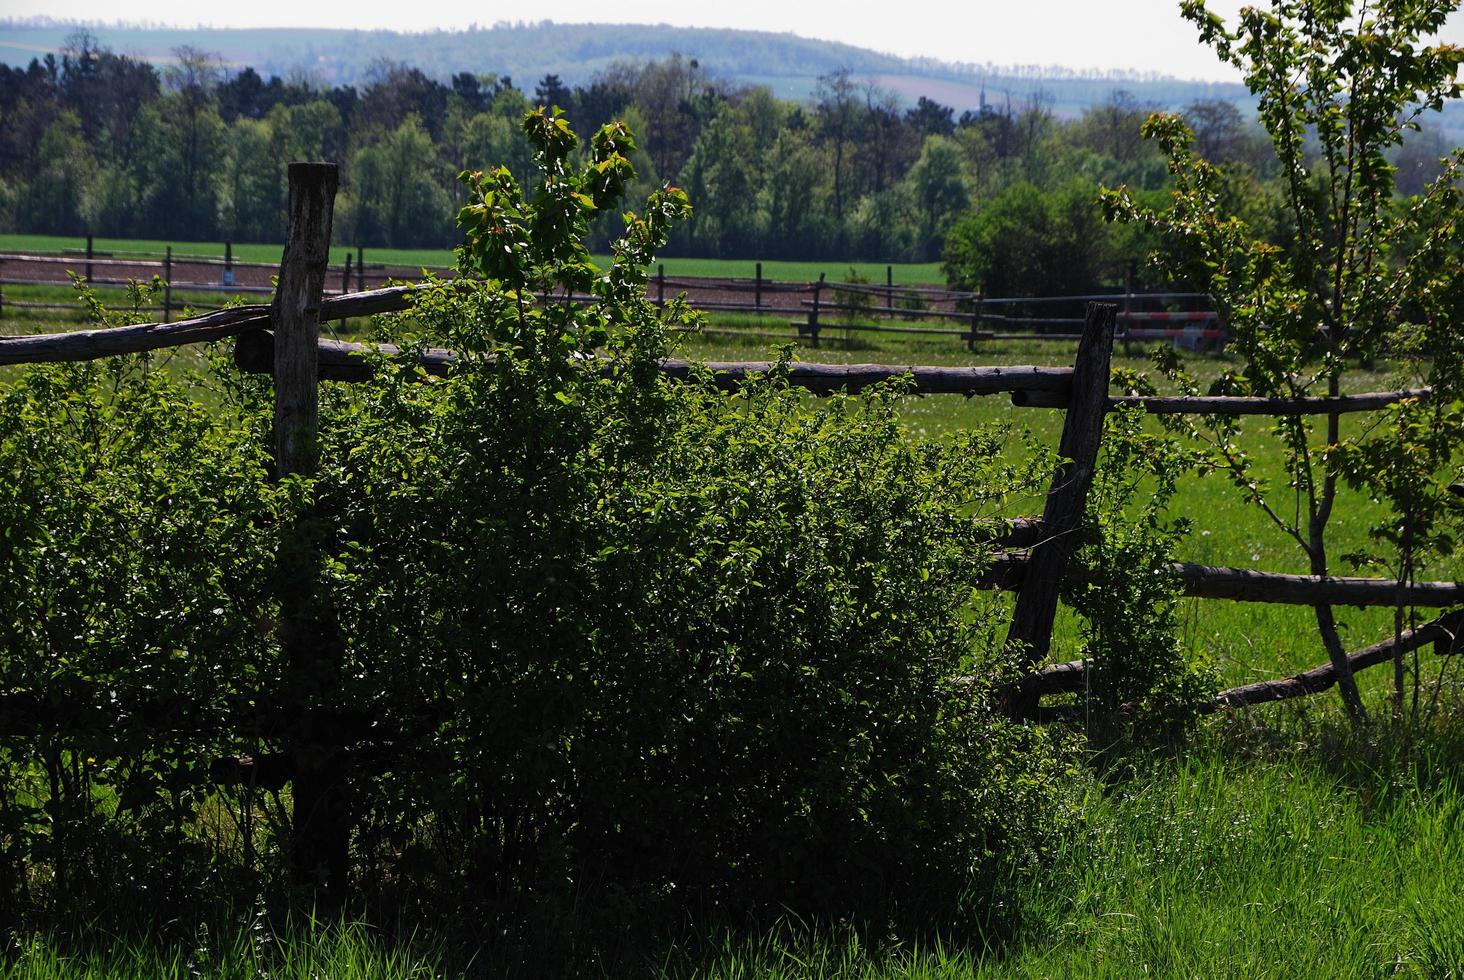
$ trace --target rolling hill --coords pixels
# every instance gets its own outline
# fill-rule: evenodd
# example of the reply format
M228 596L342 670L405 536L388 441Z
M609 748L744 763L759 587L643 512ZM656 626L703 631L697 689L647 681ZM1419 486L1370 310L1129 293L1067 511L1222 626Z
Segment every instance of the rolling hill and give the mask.
M782 97L801 98L811 93L819 76L841 68L895 90L913 104L922 94L960 110L979 107L983 93L989 101L1023 100L1040 90L1060 115L1071 115L1123 88L1142 101L1174 106L1202 97L1249 102L1248 92L1239 84L1189 81L1145 75L1080 76L1057 67L1016 69L905 59L857 47L784 33L620 24L560 24L547 21L468 30L407 33L337 29L194 29L117 25L88 25L101 41L113 50L163 63L178 46L189 45L217 54L227 66L253 66L263 74L304 74L323 84L359 84L367 80L374 61L389 59L418 66L443 79L458 71L507 75L527 90L545 74L557 74L566 84L581 84L614 62L654 60L675 52L697 59L704 70L735 83L765 85ZM0 21L0 60L18 66L59 48L76 25L44 21Z
M1083 74L1059 67L976 65L903 58L845 44L774 32L625 24L565 24L543 21L464 30L411 33L341 29L191 28L126 25L87 25L103 44L117 51L164 64L177 46L188 45L217 54L227 66L251 66L265 75L303 75L323 84L361 84L369 80L372 64L386 59L414 65L444 80L460 70L509 76L527 91L545 74L556 74L568 85L582 84L615 62L659 59L674 52L697 60L703 69L732 83L765 85L782 98L805 98L814 90L819 76L841 68L899 93L911 105L922 95L961 110L978 108L982 101L1021 103L1038 94L1058 116L1071 117L1123 90L1140 102L1173 109L1197 99L1225 99L1251 112L1253 100L1243 84L1178 79L1146 73ZM0 61L19 66L60 48L77 25L44 19L0 21ZM1429 121L1454 142L1464 142L1464 106L1456 105Z

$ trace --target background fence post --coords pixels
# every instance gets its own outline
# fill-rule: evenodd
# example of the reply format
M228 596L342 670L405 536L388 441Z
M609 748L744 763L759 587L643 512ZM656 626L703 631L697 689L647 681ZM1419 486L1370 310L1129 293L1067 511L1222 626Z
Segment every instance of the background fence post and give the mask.
M1039 665L1048 655L1060 587L1084 513L1087 495L1093 481L1107 407L1112 345L1117 308L1114 304L1089 303L1075 361L1072 390L1058 449L1062 461L1057 467L1045 502L1039 543L1033 546L1024 571L1007 640L1029 668ZM1018 691L1007 709L1017 716L1030 715L1036 706L1037 694Z
M341 285L341 294L343 295L349 292L351 279L352 265L352 253L347 250L343 271Z
M170 244L166 247L164 263L164 286L163 323L169 323L171 319L171 310L172 306L171 299L173 274L172 269L172 248Z
M760 261L755 264L755 309L760 311L762 304L762 264Z
M223 284L232 288L235 284L235 275L233 266L232 245L232 241L225 241L225 254L223 276Z
M92 282L93 274L93 269L92 260L94 256L94 242L93 235L89 233L86 237L86 261L85 278L88 285Z
M341 653L337 631L328 627L319 576L321 521L302 506L282 533L276 586L280 603L280 636L290 673L290 689L284 706L292 733L288 750L294 762L292 793L294 803L290 861L294 884L330 905L342 902L349 872L349 819L345 796L344 759L329 707L338 690ZM329 261L329 248L338 175L334 163L290 163L289 168L289 223L271 315L274 332L274 450L277 478L313 474L317 466L319 313Z
M886 269L886 300L885 304L888 309L893 309L894 305L893 273L893 269L892 265L887 264Z
M816 348L820 345L819 335L820 329L820 303L821 293L825 280L825 274L821 272L818 279L814 286L813 303L809 313L808 328L812 346Z
M1126 267L1125 282L1125 292L1122 325L1116 328L1116 333L1121 336L1126 335L1132 327L1133 319L1133 305L1137 266L1136 262L1130 261Z
M978 292L973 301L972 317L968 339L968 350L975 352L976 343L984 305L984 282L978 286Z
M358 245L356 252L357 286L358 291L365 292L364 262L364 251L362 246Z
M664 308L665 276L664 264L658 264L657 281L657 305Z

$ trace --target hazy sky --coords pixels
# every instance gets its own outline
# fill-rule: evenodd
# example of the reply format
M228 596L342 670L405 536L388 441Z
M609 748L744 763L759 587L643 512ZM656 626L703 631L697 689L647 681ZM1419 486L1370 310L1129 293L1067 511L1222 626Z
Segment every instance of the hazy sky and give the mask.
M1178 0L907 0L903 2L852 4L830 0L723 0L720 4L679 0L626 0L608 5L601 0L559 0L546 6L445 0L419 4L371 0L151 0L0 0L0 15L22 17L38 15L94 21L149 21L181 26L319 26L429 30L549 18L564 23L604 21L789 31L804 36L835 40L890 53L978 63L1061 65L1073 68L1152 70L1187 78L1231 78L1233 74L1197 43L1195 30L1178 16ZM1464 19L1456 14L1443 37L1464 44ZM1212 0L1212 9L1228 18L1242 5L1242 0Z

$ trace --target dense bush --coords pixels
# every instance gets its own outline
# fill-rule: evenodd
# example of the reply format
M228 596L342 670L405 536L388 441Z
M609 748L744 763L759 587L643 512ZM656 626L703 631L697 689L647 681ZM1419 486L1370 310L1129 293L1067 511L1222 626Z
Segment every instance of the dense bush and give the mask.
M1126 241L1120 249L1118 240L1105 224L1098 206L1098 185L1076 178L1051 193L1026 182L1018 181L956 222L946 239L944 259L947 278L962 289L983 289L992 296L1059 296L1088 294L1103 285L1122 284L1126 262L1144 252Z
M644 300L644 266L689 205L670 187L629 218L608 272L589 264L583 235L630 181L628 132L608 126L595 137L582 170L568 165L577 142L561 118L538 112L525 120L542 177L527 200L507 170L471 175L461 265L484 280L420 291L413 327L461 352L448 378L426 384L414 365L381 357L371 384L325 390L319 475L271 485L265 459L269 386L224 375L223 407L205 411L146 361L34 370L6 390L0 453L5 482L0 604L5 611L0 691L52 705L89 697L97 709L162 697L188 737L149 737L147 710L94 738L0 740L7 777L0 834L11 897L30 887L72 903L71 878L47 880L70 836L58 807L116 867L95 879L135 894L147 880L211 883L244 900L255 893L216 869L257 870L276 881L284 796L223 797L208 784L211 759L245 749L279 751L295 709L369 720L343 759L359 884L389 908L523 909L610 897L613 916L662 907L858 914L979 911L989 898L980 875L1037 856L1064 820L1058 748L1047 734L1001 719L991 689L1004 675L981 585L994 502L1050 469L1042 453L1017 468L1003 463L1004 433L979 431L945 443L909 438L897 420L899 384L810 406L774 372L730 395L699 374L674 384L660 370L671 336L662 312ZM337 687L314 696L292 687L270 597L281 579L279 527L308 528L317 544L312 614L341 658ZM50 766L85 777L62 793L39 782ZM220 725L251 717L255 744ZM260 816L281 821L271 836L252 825Z
M1194 467L1194 459L1173 436L1146 430L1143 410L1127 409L1113 412L1106 421L1102 451L1085 518L1085 541L1074 558L1083 571L1068 583L1063 596L1082 618L1083 659L1088 661L1087 686L1078 703L1090 742L1102 751L1180 742L1198 720L1198 706L1214 696L1214 678L1206 668L1189 662L1180 647L1178 606L1179 586L1169 566L1180 539L1189 531L1188 522L1167 516L1179 476Z
M253 749L263 718L252 710L260 696L278 689L279 666L269 635L270 572L274 553L273 527L284 497L266 481L264 442L250 430L199 405L148 357L34 368L0 391L0 926L11 903L58 897L76 919L140 906L113 905L121 888L165 922L219 885L216 844L237 863L237 840L217 806L207 821L210 758Z

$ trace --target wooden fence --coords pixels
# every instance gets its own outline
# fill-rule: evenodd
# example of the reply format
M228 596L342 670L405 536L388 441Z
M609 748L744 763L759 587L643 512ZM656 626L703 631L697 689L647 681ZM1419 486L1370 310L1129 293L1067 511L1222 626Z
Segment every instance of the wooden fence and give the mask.
M1072 367L1013 366L973 367L798 363L788 371L789 383L817 394L859 390L896 377L910 377L917 392L1010 397L1015 406L1065 409L1059 455L1041 516L1010 521L996 542L1000 552L985 584L1017 593L1007 639L1030 673L1009 695L1008 710L1018 718L1043 718L1042 697L1083 691L1085 666L1082 661L1046 666L1060 587L1067 578L1100 450L1105 414L1117 405L1136 405L1151 413L1330 415L1371 410L1408 398L1428 398L1428 389L1300 399L1156 397L1114 397L1109 394L1110 363L1119 306L1093 301L1086 306ZM327 259L336 176L333 164L293 164L290 168L290 225L273 304L231 308L178 322L0 339L0 364L82 360L235 337L235 358L241 369L274 376L274 453L278 475L311 473L316 465L317 400L320 381L358 382L372 376L365 345L320 340L320 321L409 309L413 285L329 296ZM224 760L213 768L217 780L261 784L295 781L294 867L303 883L325 886L342 881L348 831L336 796L351 753L367 744L370 735L352 736L349 722L318 708L282 740L282 753L267 760ZM1210 599L1307 605L1454 607L1464 605L1464 585L1454 582L1400 582L1378 579L1277 574L1249 569L1176 563L1171 568L1182 594ZM293 681L307 690L328 691L339 669L329 644L317 642L324 628L298 598L311 592L306 582L281 587L282 636ZM1336 683L1330 662L1300 674L1223 691L1206 710L1222 710L1316 693ZM1424 626L1348 656L1355 671L1432 642L1440 652L1456 651L1464 608L1446 613ZM0 734L17 734L59 724L56 716L0 696ZM771 366L764 361L707 364L717 385L731 389ZM418 352L425 374L446 374L455 360L451 350ZM661 368L671 378L686 378L692 365L668 359ZM304 529L281 547L310 547ZM375 348L395 356L395 347Z
M1085 301L1117 302L1116 334L1125 343L1165 338L1192 347L1220 347L1228 336L1204 294L1176 292L1136 292L1131 285L1124 293L1049 297L989 297L981 293L924 285L895 285L892 266L887 266L885 285L829 282L824 274L809 282L765 279L758 261L753 278L668 276L662 263L647 286L647 297L661 306L680 295L701 312L745 314L754 317L788 316L788 333L776 333L759 324L714 328L714 332L798 338L817 348L828 338L847 341L855 334L882 334L955 339L973 350L982 341L1023 340L1073 342L1079 339ZM224 258L187 255L168 247L164 253L94 252L89 237L86 250L57 253L0 253L0 318L7 308L56 311L81 309L80 305L6 299L3 287L66 283L72 273L96 288L115 288L159 275L165 285L160 310L165 324L181 308L209 310L209 296L272 294L275 264L235 262L228 242ZM337 296L420 276L421 268L365 262L364 250L357 246L354 256L347 248L340 264L326 266L324 295ZM452 278L452 269L433 269L437 278Z
M0 253L0 317L7 308L52 311L75 311L83 308L78 304L31 302L4 297L4 286L24 287L68 284L73 274L92 287L104 290L123 287L134 281L146 282L156 276L162 281L164 291L160 307L163 322L169 322L175 312L185 308L208 310L207 303L189 302L187 297L270 295L276 290L273 281L279 264L238 261L233 256L232 243L225 242L225 257L193 255L166 246L163 252L94 250L92 236L87 237L85 249L56 252ZM366 264L363 249L358 246L354 252L345 248L341 264L327 267L326 294L335 295L366 290L368 284L382 285L404 270L381 263Z

